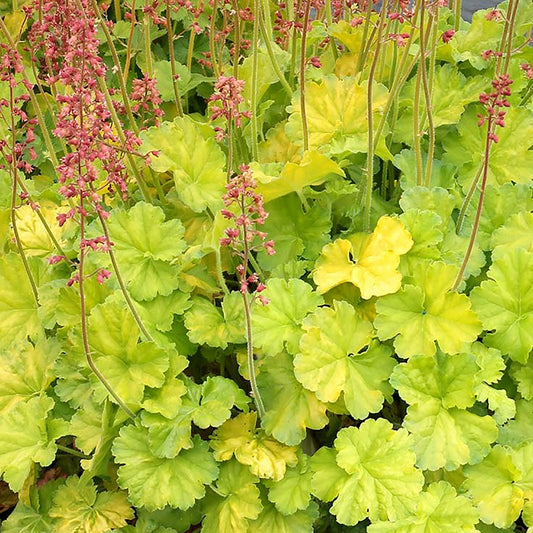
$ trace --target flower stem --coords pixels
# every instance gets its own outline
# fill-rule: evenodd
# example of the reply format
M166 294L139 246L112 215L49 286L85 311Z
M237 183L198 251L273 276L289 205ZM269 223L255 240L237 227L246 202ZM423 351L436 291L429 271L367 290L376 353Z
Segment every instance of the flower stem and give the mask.
M306 52L306 45L308 25L309 24L310 0L305 1L305 8L301 42L300 67L300 107L302 122L303 146L303 152L307 151L309 148L309 134L306 111L305 90L305 74Z

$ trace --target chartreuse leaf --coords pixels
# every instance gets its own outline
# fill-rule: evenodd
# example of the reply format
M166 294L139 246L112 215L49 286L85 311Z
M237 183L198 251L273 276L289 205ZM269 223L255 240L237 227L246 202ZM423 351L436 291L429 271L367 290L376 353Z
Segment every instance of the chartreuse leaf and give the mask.
M127 210L120 209L114 210L109 218L108 223L111 239L114 243L114 249L121 272L133 297L139 300L150 300L158 295L168 295L178 287L178 268L169 262L178 258L184 252L186 245L183 239L184 229L182 223L178 220L165 221L163 209L144 202L138 202L135 206Z
M282 443L289 445L297 445L306 438L306 428L315 429L321 429L329 422L326 413L326 405L318 399L314 393L304 388L294 375L293 360L291 356L284 351L273 357L268 358L263 361L257 381L266 410L262 425L266 432Z
M388 380L395 363L388 348L375 342L371 344L373 329L371 323L357 317L356 311L348 302L334 301L333 308L320 308L304 320L303 327L305 331L300 343L300 351L296 356L294 361L295 375L305 388L314 392L322 402L336 402L343 392L344 401L349 412L354 418L363 419L381 409L384 399L392 393Z
M55 378L54 369L54 364L60 353L60 345L54 339L41 339L34 345L26 341L17 346L7 350L0 356L0 411L7 411L18 402L30 399L31 397L43 395L47 388Z
M491 246L493 249L492 256L494 260L504 255L507 255L509 251L520 248L533 253L533 213L522 211L511 216L502 227L495 231L491 240Z
M368 533L426 533L430 532L441 533L473 533L477 531L474 526L478 521L478 513L470 501L463 495L458 496L454 488L446 480L431 484L419 497L415 512L410 516L394 522L379 522L372 524L368 527Z
M497 134L500 142L492 144L488 167L488 184L503 184L509 182L529 184L531 177L530 169L533 165L533 151L529 150L533 142L533 113L525 108L513 107L506 111L505 123L507 127L498 129ZM459 180L465 191L469 188L481 165L486 141L486 127L477 127L478 119L477 115L481 109L476 106L471 106L463 115L458 125L458 134L452 133L443 138L443 146L445 150L444 161L456 165L459 170Z
M458 122L464 110L466 105L479 99L479 94L486 89L487 79L481 76L466 78L456 67L447 63L436 67L432 84L431 96L432 116L434 127L449 124L454 124ZM397 142L401 142L413 145L413 123L414 97L416 82L415 76L404 85L400 94L399 102L402 109L397 122L394 127L393 139ZM419 117L426 117L425 98L420 98ZM427 127L427 123L420 127Z
M359 152L366 153L368 148L367 93L368 82L364 81L360 83L349 77L340 79L333 75L325 76L320 82L311 82L306 84L306 110L310 149L319 149L329 154L338 155L348 152ZM290 115L287 123L286 130L289 139L300 145L303 139L301 110L299 92L296 92L291 105L288 109ZM389 93L385 86L374 82L372 86L373 94L372 109L376 126L382 114ZM392 156L386 147L382 136L376 147L376 154L384 159L388 159Z
M476 69L481 70L486 68L487 63L482 57L482 52L489 49L496 49L502 32L502 23L493 19L488 21L485 17L486 12L482 11L478 11L473 14L472 23L463 27L455 34L453 39L449 43L453 59L458 63L462 61L469 61Z
M2 289L0 293L0 329L2 333L0 337L0 349L5 349L17 340L24 340L28 336L33 339L37 338L42 330L37 311L37 305L21 259L17 254L11 253L0 257L0 285Z
M407 285L397 293L382 297L376 303L377 316L374 322L378 336L382 340L393 338L397 353L402 357L409 357L416 354L433 355L436 351L435 341L443 351L452 354L460 352L465 343L472 343L481 331L481 324L472 309L469 298L465 295L451 291L458 269L452 265L446 265L441 262L435 262L429 265L421 265L413 275L416 285Z
M514 361L525 363L533 346L533 254L522 249L512 249L496 258L487 273L488 280L484 281L471 292L471 298L474 309L482 321L484 328L493 333L488 333L484 340L485 343L498 349L504 354L508 354Z
M491 384L496 383L501 377L506 368L505 363L501 354L498 350L487 347L480 342L476 342L471 346L471 351L476 357L476 363L481 369L477 374L478 383L474 389L476 399L480 402L487 401L489 409L494 412L493 419L499 426L515 416L516 408L514 400L508 397L505 389L498 389L491 386Z
M417 456L417 465L424 470L436 470L443 467L453 471L463 464L479 462L490 450L490 444L496 440L498 433L497 426L490 416L481 417L466 410L474 404L475 400L474 388L477 383L479 369L474 355L460 354L451 357L439 351L436 355L416 355L410 358L408 362L398 365L392 373L391 382L405 401L410 405L402 425L415 436L414 450Z
M479 511L481 520L486 523L493 524L497 527L502 528L510 527L519 516L525 503L528 508L528 514L533 496L533 444L529 443L517 449L509 449L497 444L480 464L465 467L464 471L466 476L464 486Z
M263 509L257 520L250 522L248 533L262 533L266 531L281 533L313 533L313 525L319 514L318 507L315 502L311 502L305 510L301 510L289 515L285 515L279 512L274 505L267 501L263 501Z
M21 489L35 462L47 467L54 460L57 448L54 441L59 435L53 435L54 431L47 422L47 417L55 402L46 396L32 398L26 402L19 402L11 410L0 413L0 426L2 430L0 434L0 472L12 491L17 492Z
M169 397L167 401L172 404L170 409L164 409L154 410L154 413L143 413L141 418L143 426L147 427L149 432L149 442L154 455L169 458L175 457L183 449L190 449L194 443L191 439L191 422L203 429L210 427L217 427L231 417L231 409L235 406L242 410L248 410L249 397L231 380L219 376L209 377L201 386L189 380L186 385L181 379L175 380L181 383L187 394L180 391L181 396L178 401Z
M296 354L302 333L301 324L305 317L323 303L322 297L314 291L311 286L302 280L298 279L283 280L275 277L267 282L267 287L263 294L271 301L267 306L258 305L253 308L252 321L254 337L254 345L264 351L266 355L273 356L281 352L286 348L289 353Z
M312 473L309 467L309 462L307 454L299 453L299 463L294 467L287 469L284 478L278 481L266 480L262 483L269 489L268 494L268 498L270 502L274 503L277 511L284 515L290 515L300 510L304 510L309 506L312 486L311 482L312 478Z
M516 362L513 362L510 369L510 374L517 385L517 389L523 399L528 400L533 400L533 358L530 357L525 365L520 364Z
M516 447L529 442L533 442L533 417L530 416L533 411L533 401L529 400L519 399L516 402L516 413L513 419L508 421L500 430L498 441L501 444Z
M270 213L262 230L268 234L268 238L274 240L276 253L270 256L265 251L261 250L258 255L259 262L264 268L270 270L291 260L301 257L311 260L315 260L324 244L329 241L329 232L331 228L331 220L328 211L317 205L313 205L304 213L302 209L301 202L296 194L291 194L270 202L265 208Z
M190 530L191 526L197 524L202 520L203 515L200 504L198 504L193 507L184 511L176 508L166 507L160 510L148 511L144 508L135 509L137 518L135 526L127 526L117 531L121 533L185 533Z
M20 240L26 255L46 256L56 253L56 248L39 217L33 208L29 205L23 205L18 207L16 212L17 222L17 228ZM58 206L45 202L39 202L39 209L40 213L48 224L50 230L58 241L61 246L65 247L66 241L61 238L61 233L56 219L56 215L64 210Z
M73 476L67 479L64 485L59 487L54 494L52 506L49 513L51 517L56 519L54 526L57 533L67 533L87 531L94 533L105 533L111 529L126 525L126 520L134 518L134 513L127 500L125 492L98 492L92 480L84 475L80 478Z
M401 188L406 192L413 188L420 188L417 185L417 169L416 156L414 150L410 149L403 149L400 153L396 154L392 160L394 166L401 170L400 183ZM432 188L452 188L455 183L454 176L454 169L453 165L444 163L438 159L434 159L432 163L430 182ZM427 164L427 154L422 152L423 169L425 169ZM432 210L430 206L420 207L420 208Z
M93 309L88 320L88 330L90 345L95 352L93 356L97 366L123 401L138 406L142 400L145 386L158 387L162 385L165 380L165 373L169 366L169 354L152 342L138 343L139 335L139 330L129 310L118 302L116 298L112 297Z
M119 437L114 441L112 451L117 463L121 465L118 470L118 479L120 487L128 490L129 500L136 506L143 506L150 510L161 509L168 505L184 510L192 507L195 501L205 496L205 485L211 483L217 478L218 468L207 446L197 435L193 439L193 446L187 450L183 450L174 458L163 458L155 456L149 443L148 430L139 425L122 427Z
M251 165L254 177L258 181L257 191L262 194L265 203L269 202L294 192L301 194L305 186L322 184L330 175L335 174L343 176L344 172L338 165L328 157L314 150L307 150L303 155L299 162L287 162L278 174L271 176L267 166L264 170L261 165L255 164Z
M501 186L488 185L486 189L476 241L484 251L495 246L490 246L491 237L495 230L502 226L517 213L522 212L527 212L533 210L533 200L529 184L521 184L507 183ZM476 216L479 195L475 193L472 201L468 207L464 225L461 234L469 236ZM512 239L513 235L506 234Z
M330 511L341 524L354 525L368 517L373 522L380 520L395 521L409 516L415 511L424 481L422 472L415 467L415 454L411 451L412 439L405 429L394 431L390 422L382 419L364 421L360 427L351 427L342 429L338 432L333 449L322 448L311 460L311 468L314 472L312 482L313 494L323 501L335 500Z
M219 475L215 486L208 493L202 504L205 513L205 517L202 523L202 531L206 533L231 533L248 531L249 521L257 518L263 507L261 503L259 490L256 485L260 479L251 473L247 467L233 459L221 465Z
M286 446L269 437L261 430L255 430L257 415L254 411L247 414L243 413L234 418L227 421L218 429L214 433L209 443L214 452L214 456L217 461L227 461L234 455L238 462L248 466L253 474L261 478L279 480L284 477L287 466L293 466L297 464L298 460L295 447Z
M159 295L151 300L136 302L137 309L145 325L154 329L165 332L169 331L172 327L173 320L175 315L182 315L185 311L191 307L192 303L188 294L179 290L175 290L168 296Z
M239 292L234 292L224 296L221 308L215 306L209 300L199 297L193 298L192 306L185 314L185 325L188 330L187 334L191 342L208 345L214 347L226 348L229 343L245 343L245 333L244 312L242 296Z
M346 282L352 283L360 289L362 298L366 299L395 292L401 287L401 275L397 268L400 261L400 255L407 253L413 244L412 238L400 220L387 216L381 216L372 235L356 234L347 239L338 239L333 243L326 245L316 263L313 275L313 279L317 285L318 292L324 293L336 286Z
M224 168L226 163L224 154L214 139L215 132L211 127L197 123L189 117L175 117L174 122L164 122L157 126L150 128L141 134L143 142L142 149L144 153L155 151L160 155L151 157L150 167L159 172L173 171L176 192L180 200L197 213L209 208L213 213L222 207L222 197L225 191L226 175Z

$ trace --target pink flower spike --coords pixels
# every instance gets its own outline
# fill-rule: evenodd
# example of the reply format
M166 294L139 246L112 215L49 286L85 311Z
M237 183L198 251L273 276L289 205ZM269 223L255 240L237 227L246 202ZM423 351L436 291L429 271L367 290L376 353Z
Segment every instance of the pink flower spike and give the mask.
M97 281L99 284L103 284L105 280L109 279L110 278L112 273L109 271L104 269L100 269L97 275Z
M66 257L61 255L53 255L55 256L50 256L48 259L48 263L51 265L57 264L58 263L65 259L66 259Z

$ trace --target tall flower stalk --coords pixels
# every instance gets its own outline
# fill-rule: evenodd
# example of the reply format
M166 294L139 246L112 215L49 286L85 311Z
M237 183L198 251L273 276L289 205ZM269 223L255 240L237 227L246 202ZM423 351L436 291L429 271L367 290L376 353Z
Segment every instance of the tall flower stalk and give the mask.
M223 198L226 209L222 209L222 215L228 220L232 221L232 225L225 230L225 237L220 240L221 245L230 247L239 260L236 270L244 309L247 346L247 359L252 393L260 420L264 417L265 409L256 381L255 370L255 360L253 350L252 309L253 302L257 299L265 306L270 302L262 293L266 287L260 280L258 273L249 271L252 252L262 248L270 255L275 253L273 240L267 240L267 234L257 229L257 226L263 225L268 215L264 208L262 195L256 192L257 183L253 178L249 167L243 164L240 168L240 173L233 177L226 186L227 191Z

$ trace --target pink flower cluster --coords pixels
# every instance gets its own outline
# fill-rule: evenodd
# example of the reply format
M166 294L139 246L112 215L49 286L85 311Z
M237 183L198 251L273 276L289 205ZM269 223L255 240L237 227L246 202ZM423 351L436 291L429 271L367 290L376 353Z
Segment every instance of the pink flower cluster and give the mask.
M245 101L242 95L244 87L244 80L239 80L232 76L220 76L215 85L215 91L208 101L217 103L211 107L211 120L215 120L220 117L224 117L230 125L233 121L237 128L242 127L242 117L251 118L251 111L240 111L238 106ZM222 129L218 127L214 129L217 133L217 141L222 141L227 133Z
M234 225L225 230L225 237L220 240L220 245L231 247L236 255L240 257L242 261L236 268L240 286L240 292L248 295L251 283L256 285L254 292L265 306L269 300L260 294L265 288L264 284L260 282L257 273L247 274L250 252L263 248L269 256L275 253L274 240L267 240L267 234L257 229L257 225L263 225L268 215L265 209L262 195L256 192L257 183L252 176L250 168L246 165L242 165L239 172L226 186L227 192L223 197L225 208L221 212L224 218L232 220ZM237 206L236 213L226 208L233 206ZM260 243L254 244L254 240Z
M478 126L482 126L487 120L489 125L489 129L488 138L498 144L499 138L492 130L492 125L501 127L505 126L504 118L506 114L505 108L511 107L507 97L511 95L510 85L514 82L507 74L502 74L492 81L493 90L490 94L482 93L479 98L480 103L484 105L486 109L486 114L478 114Z

